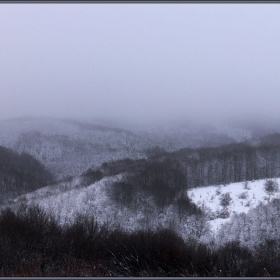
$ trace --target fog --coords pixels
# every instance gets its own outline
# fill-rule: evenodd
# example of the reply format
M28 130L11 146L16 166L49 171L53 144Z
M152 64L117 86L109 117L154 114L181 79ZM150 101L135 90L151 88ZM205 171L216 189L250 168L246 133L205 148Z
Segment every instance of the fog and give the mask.
M241 122L277 122L280 117L280 65L279 46L280 6L276 4L170 4L93 4L57 4L28 4L1 4L0 15L0 80L1 102L0 119L24 116L35 116L85 118L140 124L170 121L186 121L190 120L209 121L235 120Z

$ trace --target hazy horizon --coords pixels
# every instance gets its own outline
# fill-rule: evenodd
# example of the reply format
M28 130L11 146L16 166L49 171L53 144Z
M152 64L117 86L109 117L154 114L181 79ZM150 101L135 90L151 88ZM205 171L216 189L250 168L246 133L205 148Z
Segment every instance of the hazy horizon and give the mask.
M280 58L278 54L280 39L278 33L280 5L274 4L201 4L184 3L180 4L138 4L134 3L122 4L72 3L64 4L28 4L1 4L0 19L1 60L0 65L1 76L0 81L2 108L0 114L0 120L24 116L39 116L59 118L92 119L115 123L140 124L193 121L214 122L232 121L248 123L278 123L280 116L278 105L280 98L279 90Z

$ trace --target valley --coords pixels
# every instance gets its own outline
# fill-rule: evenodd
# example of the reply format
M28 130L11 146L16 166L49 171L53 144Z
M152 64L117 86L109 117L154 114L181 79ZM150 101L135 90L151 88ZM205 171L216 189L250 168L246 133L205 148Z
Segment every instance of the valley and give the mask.
M5 211L26 215L18 218L23 219L35 211L31 219L35 219L36 215L49 216L60 229L79 226L82 233L83 228L94 221L95 225L106 230L112 234L126 234L128 238L134 234L146 233L163 234L158 232L166 230L171 231L185 243L194 242L215 254L230 244L254 252L269 240L278 240L280 194L279 190L280 178L280 135L276 133L267 135L254 136L254 132L236 129L211 127L207 133L205 129L192 134L194 128L171 130L166 129L160 137L157 133L133 131L126 129L102 126L80 121L42 118L23 118L0 122L0 137L3 148L2 161L3 171L0 175L2 182L16 165L20 158L25 156L25 165L21 172L26 176L20 181L13 172L14 179L10 179L10 186L3 183L0 220L5 217ZM45 172L46 180L34 184L26 174L34 174L36 166L42 166L36 172ZM171 146L167 142L170 135L181 140ZM243 271L238 270L237 275L251 275L249 270ZM124 272L116 272L112 275L129 275ZM155 271L148 275L161 275ZM216 275L212 268L210 275ZM198 274L203 275L203 268ZM31 163L27 165L27 158ZM92 274L99 275L97 271ZM186 273L182 275L193 275Z

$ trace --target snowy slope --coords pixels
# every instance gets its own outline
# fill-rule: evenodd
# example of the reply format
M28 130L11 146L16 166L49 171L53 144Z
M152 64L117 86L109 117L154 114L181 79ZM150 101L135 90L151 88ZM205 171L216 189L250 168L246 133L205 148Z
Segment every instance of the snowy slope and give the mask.
M135 158L141 158L145 156L143 150L151 147L152 143L142 137L136 135L129 131L122 129L104 127L97 125L75 121L47 118L20 118L0 121L0 145L10 148L18 152L27 152L46 165L48 169L56 175L58 180L71 176L75 176L84 172L91 167L96 167L106 161L121 159L126 157Z
M98 222L103 223L109 218L103 216L108 214L107 206L109 206L107 199L106 190L109 185L120 179L120 175L112 177L107 177L94 184L85 187L82 183L82 177L75 177L67 181L60 182L56 184L44 187L33 192L22 195L15 199L9 201L4 205L2 205L3 208L7 206L12 207L16 207L23 203L27 205L36 204L53 213L61 223L70 222L75 218L75 214L79 213L82 214L90 214L97 217Z
M213 232L217 232L221 227L224 224L229 221L234 214L242 213L248 213L252 209L256 207L261 203L266 204L274 198L280 198L280 192L276 192L269 195L265 190L264 183L265 185L266 180L257 180L255 181L248 181L248 185L249 189L244 189L244 182L232 183L227 185L211 186L197 188L189 190L188 193L189 196L193 202L206 212L209 218L209 223ZM219 217L224 209L225 211L225 207L221 206L220 203L221 196L226 193L229 193L232 199L229 204L226 208L229 214L229 218L219 218ZM280 178L277 178L276 181L280 184Z
M26 117L0 121L0 145L10 148L18 152L27 152L46 165L49 170L56 175L57 179L63 179L69 176L76 176L84 172L91 167L95 168L107 161L116 160L128 157L134 159L144 158L146 155L145 151L157 145L171 151L186 147L216 146L249 139L251 134L245 130L219 126L193 123L177 124L165 124L151 129L145 128L143 131L136 128L130 130L113 127L106 127L90 123L72 120L49 118L36 118Z
M159 226L167 227L171 227L179 233L183 238L193 236L200 239L204 242L217 239L220 243L226 241L230 238L242 240L242 236L236 237L237 232L231 233L231 222L234 218L233 226L237 228L240 223L238 218L238 214L242 213L251 215L247 218L253 220L246 223L252 223L252 228L260 228L259 224L264 224L261 217L256 213L262 213L266 211L265 209L259 209L255 214L253 211L261 204L266 205L275 198L280 198L280 192L268 194L265 190L264 184L267 180L249 181L245 190L244 182L215 186L202 187L188 190L187 192L192 201L202 209L206 214L206 216L197 217L194 215L179 216L175 203L159 210L151 197L135 194L137 198L137 207L127 207L122 205L118 205L112 198L110 191L113 183L122 180L122 174L104 178L97 182L88 186L84 184L83 176L75 177L67 181L62 181L55 184L42 188L9 201L1 207L8 207L16 208L22 203L29 205L36 204L53 213L58 220L62 223L72 222L78 214L94 216L96 220L99 224L106 224L113 228L120 228L130 231L148 228L155 228ZM229 193L231 199L228 206L224 206L220 205L220 199L225 193ZM258 242L260 234L257 229L252 235L251 242ZM228 218L220 218L225 212L228 212ZM280 184L280 177L274 180ZM272 230L267 232L267 236L270 236ZM277 207L272 205L270 208Z
M9 201L1 207L8 207L16 208L23 203L27 205L38 205L53 214L61 224L72 222L78 214L93 216L99 224L106 224L111 228L121 228L128 231L150 228L155 228L160 226L167 227L171 227L177 231L182 237L192 235L196 236L198 231L204 230L204 220L197 220L194 216L190 216L180 219L178 218L176 207L171 205L163 209L158 209L155 204L151 196L135 194L137 198L137 207L127 207L122 205L118 205L112 198L110 192L111 187L114 182L121 181L123 174L104 178L97 182L88 186L82 184L83 177L76 177L71 180L42 188L33 192L22 195L15 199ZM199 229L195 228L199 225Z
M112 183L120 180L123 175L115 175L117 176L107 177L89 186L83 186L82 181L82 177L76 177L71 180L58 183L54 185L44 187L33 192L22 195L15 199L8 202L9 207L17 207L20 203L24 203L28 205L37 204L47 210L52 212L61 223L70 222L75 218L75 214L94 215L98 222L102 224L109 221L113 221L112 213L117 214L118 211L116 206L111 202L107 191L110 187ZM7 204L2 206L3 207L7 207Z

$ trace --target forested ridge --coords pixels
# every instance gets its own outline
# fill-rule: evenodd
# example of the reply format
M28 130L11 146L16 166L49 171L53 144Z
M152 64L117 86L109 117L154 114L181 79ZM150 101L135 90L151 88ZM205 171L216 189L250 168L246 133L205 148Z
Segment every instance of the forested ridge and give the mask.
M171 158L178 160L180 162L185 174L187 187L190 188L201 186L220 184L226 184L234 182L238 182L265 178L278 177L280 176L280 145L274 146L262 145L254 147L246 143L240 143L223 146L216 148L201 148L196 150L184 149L172 154Z
M136 209L139 204L139 197L152 197L156 205L160 208L165 207L174 203L181 203L186 212L193 213L200 213L197 208L184 193L186 190L203 186L227 184L235 182L241 182L276 177L280 177L280 148L279 135L274 134L260 139L258 143L253 145L246 142L220 146L221 147L209 147L194 149L187 148L171 153L158 148L148 151L152 155L146 159L134 160L128 158L122 160L107 162L103 163L98 169L93 170L89 169L84 175L88 182L94 182L98 179L108 176L123 174L121 182L113 183L109 193L119 205L132 206Z
M151 156L146 159L135 160L127 159L110 162L102 164L99 170L105 175L113 175L125 172L133 173L139 175L138 180L145 180L145 176L149 173L157 174L157 172L164 173L166 178L170 172L177 173L172 175L174 180L185 181L180 183L186 189L195 187L230 183L276 177L280 177L280 137L278 133L261 138L257 144L252 144L248 142L236 143L214 147L207 147L194 149L186 148L173 152L167 152L162 149L155 148L155 153L151 148L150 152Z

